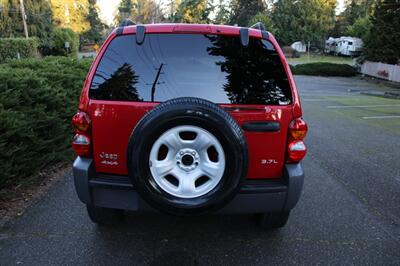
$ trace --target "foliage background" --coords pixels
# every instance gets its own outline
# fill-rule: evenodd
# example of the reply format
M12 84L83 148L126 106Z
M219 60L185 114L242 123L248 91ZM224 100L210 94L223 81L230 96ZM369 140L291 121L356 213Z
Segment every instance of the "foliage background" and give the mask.
M58 29L54 29L51 35L50 40L50 47L52 55L68 56L72 56L76 57L78 52L79 46L79 39L78 35L68 28L56 28ZM66 42L68 42L70 46L68 49L64 46Z
M38 49L38 42L37 38L0 38L0 64L8 59L16 59L19 52L20 58L33 58L38 56L37 47Z
M400 63L400 51L399 47L400 35L400 0L379 0L371 17L371 22L370 29L366 35L365 33L365 48L363 54L366 60L382 62L392 64L396 64Z
M359 73L354 67L347 64L341 64L322 62L318 62L314 63L299 64L291 67L292 73L296 75L302 75L323 76L333 76L350 77L355 76Z
M0 188L16 184L47 166L72 157L70 143L72 135L71 124L71 117L76 111L77 103L84 80L90 64L90 60L77 60L64 57L49 57L42 59L14 60L4 64L0 64L0 182Z

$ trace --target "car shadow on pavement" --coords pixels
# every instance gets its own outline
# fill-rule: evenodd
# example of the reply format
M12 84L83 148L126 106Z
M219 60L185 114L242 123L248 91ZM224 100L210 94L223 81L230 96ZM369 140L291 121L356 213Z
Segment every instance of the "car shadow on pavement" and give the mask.
M201 264L198 259L204 263L206 261L213 261L217 255L220 259L224 259L222 254L236 254L235 250L245 246L251 245L251 240L262 239L267 240L280 239L280 230L266 230L256 224L256 220L254 215L224 215L220 214L191 217L180 217L168 215L160 213L139 213L129 212L121 223L117 226L110 227L98 226L94 226L95 230L96 244L102 243L107 246L107 250L111 252L114 250L131 250L135 252L135 262L140 256L140 252L145 251L147 254L141 254L143 257L143 263L153 265L196 265ZM152 254L148 253L152 250Z
M205 238L209 239L216 236L223 237L237 235L242 236L245 234L254 234L254 236L259 236L259 234L276 234L280 230L266 230L259 226L254 215L232 215L216 214L188 217L182 217L159 213L144 213L126 212L125 217L118 226L113 227L97 226L99 232L106 234L109 233L116 234L120 233L126 235L138 236L142 235L150 239L158 239L162 240L170 238L175 239L186 238L191 235L197 238Z

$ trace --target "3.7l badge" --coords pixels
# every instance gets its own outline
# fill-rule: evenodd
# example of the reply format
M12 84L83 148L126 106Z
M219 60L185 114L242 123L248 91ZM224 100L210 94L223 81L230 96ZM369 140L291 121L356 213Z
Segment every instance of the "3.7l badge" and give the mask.
M278 162L274 159L261 159L261 164L278 164Z

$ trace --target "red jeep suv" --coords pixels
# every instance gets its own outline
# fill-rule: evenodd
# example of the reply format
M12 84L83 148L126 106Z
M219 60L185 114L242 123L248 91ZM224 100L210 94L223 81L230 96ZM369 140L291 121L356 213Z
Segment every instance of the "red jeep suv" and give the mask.
M139 211L157 210L176 215L198 215L212 212L229 213L258 213L262 225L268 228L282 227L286 224L290 211L296 204L301 194L304 176L301 161L307 152L303 140L307 131L307 125L302 119L302 109L293 76L281 50L273 36L259 22L254 27L246 28L233 26L174 24L132 25L116 28L106 40L90 69L80 97L79 108L72 120L74 131L73 148L78 156L73 165L74 183L79 198L87 207L89 216L93 222L100 224L111 224L121 218L124 210Z

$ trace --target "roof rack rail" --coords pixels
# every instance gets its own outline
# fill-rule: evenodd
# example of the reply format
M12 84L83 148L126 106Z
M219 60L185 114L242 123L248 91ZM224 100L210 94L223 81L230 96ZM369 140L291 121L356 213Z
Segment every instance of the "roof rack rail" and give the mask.
M267 30L266 29L265 26L262 22L258 22L253 25L248 28L250 28L257 29L263 31Z
M129 19L124 19L120 25L120 27L130 26L132 25L136 25L136 23Z

